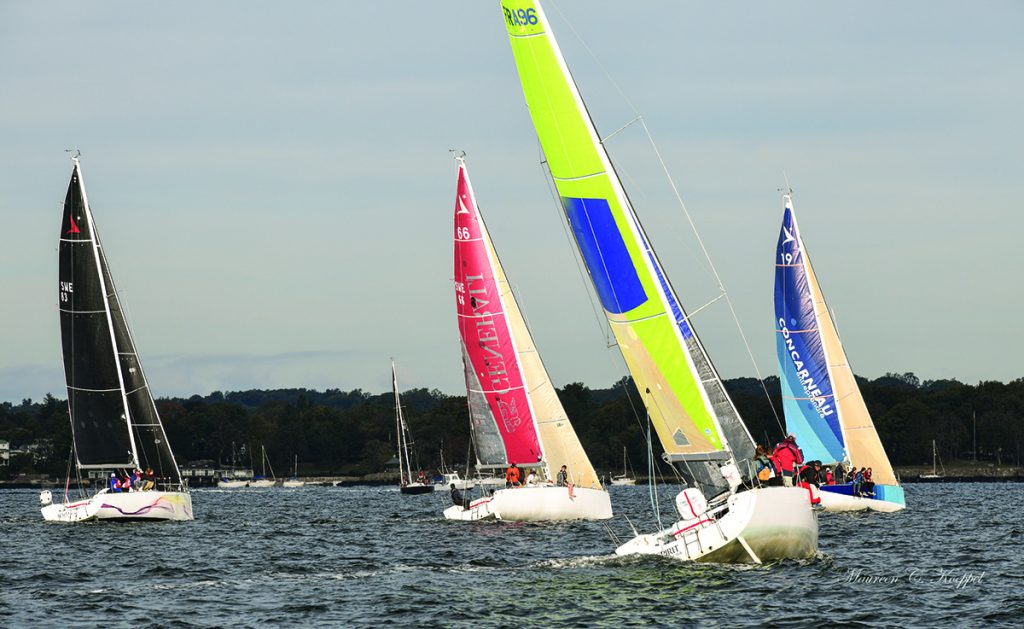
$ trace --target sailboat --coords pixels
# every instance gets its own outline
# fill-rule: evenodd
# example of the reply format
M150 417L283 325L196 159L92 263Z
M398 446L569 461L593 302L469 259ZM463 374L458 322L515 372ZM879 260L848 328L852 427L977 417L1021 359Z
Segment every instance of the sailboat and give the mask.
M434 486L425 479L414 479L409 450L414 447L407 424L404 418L400 398L394 361L392 361L393 390L395 401L395 408L397 443L397 456L399 464L399 485L401 493L414 495L434 492Z
M857 384L803 242L794 212L791 192L784 195L785 210L775 258L775 305L776 341L784 410L787 428L803 451L805 461L818 460L824 465L842 463L846 469L871 468L874 486L870 496L851 483L821 485L821 505L828 511L872 510L890 512L905 508L904 492L895 475Z
M502 0L503 13L524 94L554 185L608 322L662 446L664 457L690 485L675 498L680 520L653 534L642 534L616 548L617 555L660 554L685 560L727 562L755 562L812 556L817 546L817 522L808 492L801 488L759 487L744 480L752 475L747 464L754 454L754 444L695 331L645 233L598 134L539 3L531 0Z
M935 480L943 478L945 473L944 466L942 474L938 473L937 461L938 461L937 449L935 440L932 440L933 460L933 468L931 474L922 474L919 478L923 480Z
M623 474L612 477L611 482L612 485L627 486L635 485L636 481L630 474L628 467L628 462L627 449L624 445L623 450L624 461Z
M251 468L251 459L249 468L243 468L238 465L238 452L235 447L235 442L231 443L231 466L223 471L224 473L222 478L218 479L216 484L218 488L225 489L248 488L253 478L253 472ZM242 443L241 454L244 455L246 450L246 444Z
M145 376L113 280L87 198L77 153L64 205L59 244L59 306L63 353L76 475L80 479L83 470L110 472L111 484L92 495L73 500L66 488L62 502L54 502L51 491L43 491L39 497L44 520L70 522L93 520L193 520L192 500L171 450ZM122 490L113 482L136 470L144 470L153 483L142 481Z
M282 482L282 486L288 488L293 488L302 487L305 485L305 481L299 480L297 472L297 453L294 459L294 466L293 473L292 477L286 479Z
M479 472L500 470L512 464L521 466L522 479L535 478L528 486L497 489L493 494L471 503L469 510L457 505L444 510L445 518L457 520L499 519L520 521L595 520L612 518L610 497L601 484L561 404L538 353L481 216L462 156L457 157L458 169L454 224L454 270L457 319L460 333L468 407ZM565 468L565 485L559 486L559 471Z
M270 468L270 477L267 477L267 469L269 462L264 446L261 443L261 474L253 477L253 480L249 482L248 487L259 488L273 487L277 484L277 480L271 465Z

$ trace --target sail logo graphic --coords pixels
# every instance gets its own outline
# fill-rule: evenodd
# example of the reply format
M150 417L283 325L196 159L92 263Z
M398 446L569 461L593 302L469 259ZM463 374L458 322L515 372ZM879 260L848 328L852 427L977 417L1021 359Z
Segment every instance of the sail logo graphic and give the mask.
M783 239L779 246L779 254L781 263L785 265L790 265L795 263L798 258L801 251L799 240L795 237L791 228L784 225L782 226ZM787 243L794 243L791 247L790 251L785 251Z
M75 221L74 216L69 216L70 222L70 228L66 232L66 234L79 234L80 230Z
M492 313L489 307L491 301L488 297L487 284L482 275L466 275L465 282L470 298L470 303L473 313L476 317L475 326L478 345L482 352L487 371L482 376L489 381L493 389L505 392L511 388L506 362L502 349L501 339Z
M459 209L457 210L456 214L468 214L471 212L467 208L465 204L464 199L467 195L464 193L460 193L458 199L458 205Z
M508 433L514 433L522 423L522 419L519 416L516 402L513 398L509 403L496 398L499 411L503 423Z
M823 419L834 414L834 410L826 394L821 391L820 387L814 380L797 350L793 339L784 319L779 318L778 322L780 330L793 365L807 398L813 403L818 414Z

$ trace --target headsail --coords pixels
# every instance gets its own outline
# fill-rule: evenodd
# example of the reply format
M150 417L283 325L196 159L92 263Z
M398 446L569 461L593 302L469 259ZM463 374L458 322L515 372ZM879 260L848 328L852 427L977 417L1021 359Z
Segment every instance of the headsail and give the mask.
M877 484L895 485L897 481L858 387L804 246L793 209L791 195L785 196L785 210L776 253L775 301L777 349L787 429L794 433L808 460L816 459L828 463L843 461L856 466L873 468L873 479Z
M64 206L59 247L59 298L64 360L76 455L79 466L89 468L152 467L157 477L172 484L181 484L180 475L161 423L130 333L88 203L79 164L76 159Z
M455 267L456 303L474 437L481 463L497 458L500 452L508 453L506 461L529 465L542 461L547 479L552 479L561 465L566 465L572 482L583 487L600 487L600 483L565 412L549 379L496 253L479 211L464 162L460 158L455 209Z
M668 460L677 463L681 471L703 485L725 486L717 464L734 458L741 461L753 457L753 443L696 334L644 232L597 133L539 4L529 0L502 0L502 7L526 101L563 207L616 340L655 427Z

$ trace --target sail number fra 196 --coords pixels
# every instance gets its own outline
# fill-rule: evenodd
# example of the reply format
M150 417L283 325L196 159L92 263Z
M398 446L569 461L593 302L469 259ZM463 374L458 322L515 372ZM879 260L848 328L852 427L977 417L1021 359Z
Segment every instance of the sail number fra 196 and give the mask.
M536 13L536 9L519 9L514 11L504 6L502 8L509 26L521 26L536 25L539 21Z

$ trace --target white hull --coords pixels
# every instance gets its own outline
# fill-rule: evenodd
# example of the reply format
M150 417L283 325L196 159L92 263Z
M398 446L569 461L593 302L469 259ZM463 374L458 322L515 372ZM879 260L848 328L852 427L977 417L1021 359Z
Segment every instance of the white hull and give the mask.
M881 512L896 512L904 509L906 505L893 502L863 497L858 497L826 491L819 491L821 505L825 511L834 512L847 512L871 510Z
M472 489L477 485L470 479L462 479L457 472L451 473L443 474L443 481L434 484L435 491L448 491L453 483L459 491L466 491Z
M221 480L216 483L218 488L243 488L249 486L249 481L245 480Z
M272 487L276 485L276 481L272 479L257 479L255 480L249 481L248 486L255 488L263 488Z
M721 508L713 509L697 518L679 521L672 526L657 533L640 535L616 549L616 555L659 554L682 560L725 563L760 563L784 559L798 559L812 557L817 549L818 526L816 516L811 507L808 490L801 488L767 487L737 493L728 498L728 513L717 515Z
M90 499L62 504L51 504L40 508L44 519L48 521L72 522L93 520L134 521L175 521L194 520L190 495L184 492L140 491L125 493L112 493L105 489Z
M293 488L302 487L305 485L305 481L296 480L286 480L282 482L282 486L286 488Z
M454 505L444 511L444 516L450 520L472 521L490 519L518 521L604 520L613 516L609 493L603 490L586 488L574 488L572 498L567 487L541 486L497 490L492 496L473 501L469 510Z
M620 486L632 486L636 484L635 479L626 477L616 477L611 479L611 485Z

